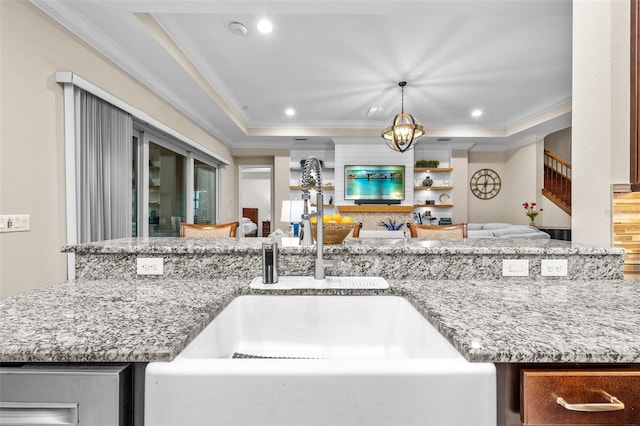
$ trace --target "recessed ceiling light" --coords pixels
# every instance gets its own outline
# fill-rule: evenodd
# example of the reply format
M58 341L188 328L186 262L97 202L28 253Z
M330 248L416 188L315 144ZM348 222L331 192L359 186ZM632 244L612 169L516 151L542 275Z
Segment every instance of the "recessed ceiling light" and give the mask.
M477 118L483 115L483 111L479 109L476 109L472 111L471 114L472 117Z
M295 110L292 108L288 108L285 110L285 114L288 116L294 116L295 114Z
M259 31L266 34L271 33L273 28L271 23L269 20L263 19L258 22L257 27Z

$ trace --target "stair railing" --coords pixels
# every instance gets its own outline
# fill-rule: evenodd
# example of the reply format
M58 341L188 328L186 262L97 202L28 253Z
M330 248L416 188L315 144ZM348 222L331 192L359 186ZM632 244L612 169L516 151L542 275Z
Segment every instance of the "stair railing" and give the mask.
M543 192L551 199L555 196L557 202L565 205L569 210L570 215L571 201L571 164L563 160L546 149L544 152L544 188Z

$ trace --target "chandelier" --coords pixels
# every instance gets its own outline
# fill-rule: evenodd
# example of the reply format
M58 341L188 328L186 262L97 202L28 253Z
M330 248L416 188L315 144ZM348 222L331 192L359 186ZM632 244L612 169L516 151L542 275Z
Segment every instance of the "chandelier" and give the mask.
M414 142L425 134L425 129L412 115L404 112L404 88L407 84L404 80L398 83L402 91L402 106L401 113L395 116L393 120L392 125L384 129L381 134L387 145L392 149L399 152L404 152L414 147Z

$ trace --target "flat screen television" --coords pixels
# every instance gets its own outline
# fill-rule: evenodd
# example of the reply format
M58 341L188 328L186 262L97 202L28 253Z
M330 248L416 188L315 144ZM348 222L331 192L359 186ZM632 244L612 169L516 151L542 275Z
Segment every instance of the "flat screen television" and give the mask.
M345 184L345 200L354 200L358 203L366 202L377 203L400 203L405 197L405 165L346 165L344 170Z

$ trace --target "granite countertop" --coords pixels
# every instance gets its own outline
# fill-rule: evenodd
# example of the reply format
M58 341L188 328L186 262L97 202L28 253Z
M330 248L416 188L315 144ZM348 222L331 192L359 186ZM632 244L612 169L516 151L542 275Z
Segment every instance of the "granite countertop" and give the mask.
M505 280L486 281L390 280L391 289L383 291L305 291L304 294L393 294L407 297L469 361L502 362L640 363L640 281L606 280L517 281ZM248 288L251 277L245 280L230 278L198 281L179 279L96 280L55 285L0 300L0 362L143 362L172 360L235 296L257 292Z
M598 255L624 255L623 248L602 247L551 239L479 239L457 239L435 240L413 239L348 239L342 244L324 244L324 253L328 255L341 253L368 254L408 253L419 254L423 253L436 254L474 254L478 255L501 254L533 254L568 255L575 254ZM214 239L204 238L140 237L138 238L126 238L65 246L61 251L88 254L195 254L218 253L244 253L261 251L262 243L273 241L269 238L220 238ZM281 253L315 253L315 246L305 247L285 244L280 246Z

